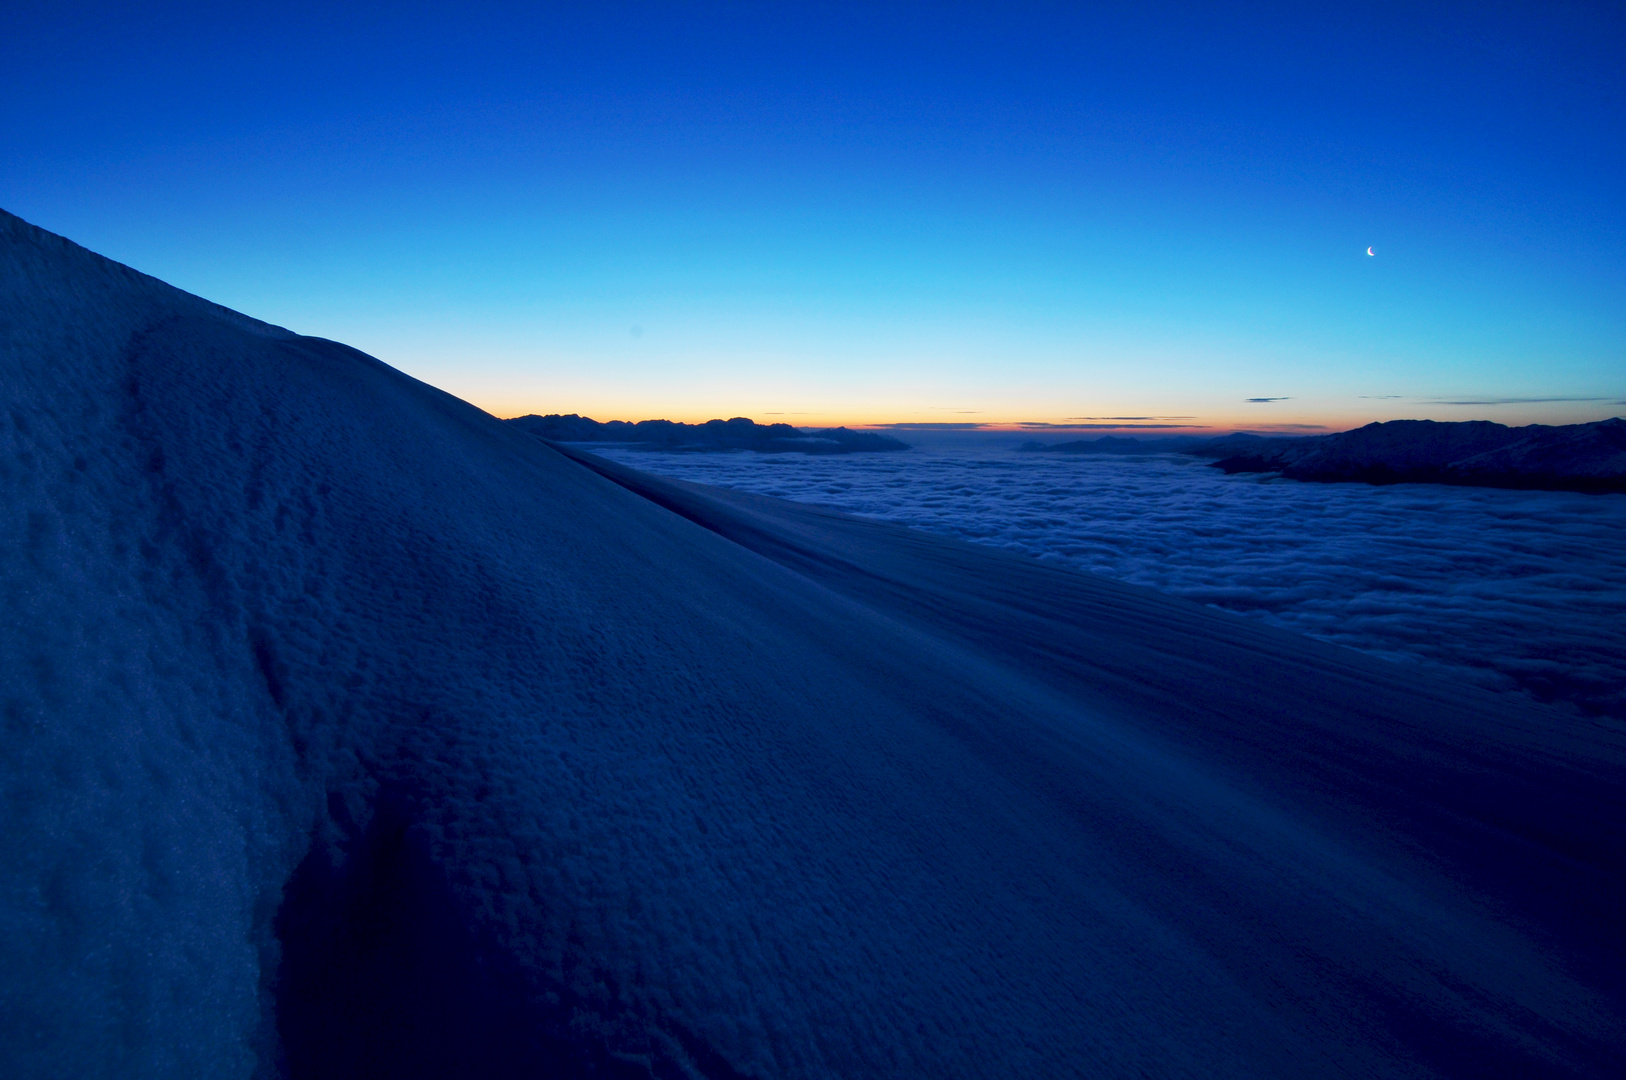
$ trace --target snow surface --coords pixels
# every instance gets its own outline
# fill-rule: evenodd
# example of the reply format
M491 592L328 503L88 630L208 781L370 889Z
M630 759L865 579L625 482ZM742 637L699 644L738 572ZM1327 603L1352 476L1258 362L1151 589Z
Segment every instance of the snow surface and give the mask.
M1509 701L1150 591L909 530L745 494L720 494L573 459L348 347L255 323L0 215L0 530L0 710L6 831L0 846L0 1071L7 1076L474 1075L804 1077L1611 1075L1626 1049L1620 991L1624 738L1619 728Z
M1419 485L1324 484L1217 472L1205 462L1177 456L1052 455L1018 452L988 436L985 445L814 461L791 455L658 453L594 449L605 457L660 475L819 504L1021 552L1224 608L1379 656L1449 668L1448 676L1626 720L1626 496Z

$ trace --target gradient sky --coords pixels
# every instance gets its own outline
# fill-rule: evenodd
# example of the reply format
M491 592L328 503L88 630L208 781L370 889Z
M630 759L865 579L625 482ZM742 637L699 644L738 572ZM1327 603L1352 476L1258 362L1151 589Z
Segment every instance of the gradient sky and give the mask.
M1395 4L1308 16L1308 6L996 5L393 5L334 14L324 5L83 6L9 1L0 46L0 207L188 290L296 331L343 340L500 415L574 411L604 419L748 417L799 422L1187 424L1260 430L1405 417L1572 423L1626 413L1626 13L1622 4Z

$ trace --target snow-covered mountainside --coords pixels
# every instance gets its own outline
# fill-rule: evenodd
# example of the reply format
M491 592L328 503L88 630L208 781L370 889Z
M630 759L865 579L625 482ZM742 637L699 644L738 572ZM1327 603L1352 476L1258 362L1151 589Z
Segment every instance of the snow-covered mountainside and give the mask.
M1223 472L1179 454L1040 454L992 439L983 443L889 455L815 456L669 453L582 447L626 466L670 478L803 502L1021 553L1063 566L1157 589L1389 660L1435 667L1446 678L1626 720L1626 530L1626 498L1569 492L1500 489L1481 486L1304 483L1276 476Z
M0 214L0 798L0 1074L8 1076L324 1076L895 1077L1611 1075L1626 1052L1621 973L1625 740L1618 728L1523 706L1131 586L815 508L659 480L548 445L348 347L255 323Z

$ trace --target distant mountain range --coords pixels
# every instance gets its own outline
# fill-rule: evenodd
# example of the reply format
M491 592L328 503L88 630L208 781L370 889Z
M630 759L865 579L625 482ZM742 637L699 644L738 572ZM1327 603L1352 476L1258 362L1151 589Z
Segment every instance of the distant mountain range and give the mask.
M1170 438L1140 441L1114 437L1045 446L1030 444L1025 449L1056 453L1181 453L1218 459L1212 463L1227 472L1272 472L1303 481L1387 483L1418 482L1509 488L1626 493L1626 420L1614 418L1589 424L1511 427L1487 421L1443 422L1424 420L1397 420L1330 435L1285 438L1238 434L1210 440Z
M1288 478L1322 481L1363 481L1369 483L1428 482L1460 485L1602 492L1626 492L1626 420L1616 418L1588 424L1559 426L1532 425L1513 428L1487 421L1447 423L1424 420L1402 420L1380 423L1333 435L1267 441L1214 462L1227 472L1279 472Z
M797 452L811 454L841 454L859 452L895 452L909 449L908 444L889 436L871 432L857 432L844 427L805 430L783 423L760 425L747 418L717 419L694 425L657 419L635 422L617 421L601 422L574 414L514 417L505 422L549 441L564 442L630 444L640 449L674 451L751 450L761 452Z

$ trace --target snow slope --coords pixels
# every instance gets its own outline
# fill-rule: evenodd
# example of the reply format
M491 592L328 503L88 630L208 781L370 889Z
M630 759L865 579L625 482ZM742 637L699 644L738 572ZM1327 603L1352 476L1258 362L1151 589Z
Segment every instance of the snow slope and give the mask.
M1179 596L1390 660L1422 662L1444 677L1626 720L1626 543L1626 497L1432 484L1379 485L1316 483L1222 472L1175 455L1045 454L1023 452L989 439L982 446L891 455L681 454L587 447L591 452L656 475L809 503L1012 551Z
M0 1073L9 1076L1250 1076L1609 1075L1626 1049L1622 1002L1622 733L1525 707L1134 587L814 508L662 481L555 449L351 349L248 320L0 214L0 712L5 830L0 853Z

